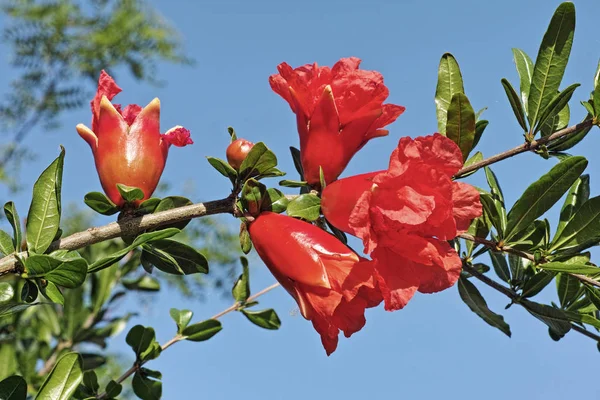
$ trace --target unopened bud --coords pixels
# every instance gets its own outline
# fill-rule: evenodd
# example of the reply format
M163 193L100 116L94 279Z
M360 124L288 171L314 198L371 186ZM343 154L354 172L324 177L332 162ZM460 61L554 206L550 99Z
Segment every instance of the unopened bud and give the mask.
M239 170L242 163L246 158L248 154L254 145L254 143L244 139L235 139L227 148L226 153L226 157L228 162L235 170Z

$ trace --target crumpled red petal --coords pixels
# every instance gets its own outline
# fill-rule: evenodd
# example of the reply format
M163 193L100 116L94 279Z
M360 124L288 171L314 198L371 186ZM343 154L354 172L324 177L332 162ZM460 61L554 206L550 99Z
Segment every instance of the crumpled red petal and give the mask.
M190 131L187 129L179 126L170 130L163 135L162 136L162 140L171 145L174 145L178 147L183 147L187 145L190 145L194 143L190 136Z
M116 95L122 91L122 90L116 83L112 77L104 70L102 70L99 78L97 91L95 97L90 103L93 117L92 122L92 131L96 132L96 125L99 112L100 108L100 103L102 96L106 96L108 100L112 100Z
M472 220L482 215L482 206L480 202L480 193L472 186L462 182L453 182L453 189L452 197L453 203L453 214L456 221L456 227L459 234L467 231L470 225Z

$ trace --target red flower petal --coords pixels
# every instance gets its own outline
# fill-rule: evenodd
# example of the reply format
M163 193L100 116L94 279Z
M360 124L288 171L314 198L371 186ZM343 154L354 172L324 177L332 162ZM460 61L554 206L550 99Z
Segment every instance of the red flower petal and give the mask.
M377 248L373 253L373 259L377 261L376 268L376 278L383 297L386 311L392 311L402 309L410 300L418 289L420 282L419 275L415 268L413 263L393 252L382 248Z
M135 120L142 109L142 107L136 104L131 104L127 106L126 106L124 110L122 112L119 110L123 116L128 125L132 125L134 121Z
M99 114L100 108L100 104L102 96L106 96L108 100L112 100L116 95L123 90L118 86L114 80L106 71L102 70L99 78L97 91L95 96L91 103L91 107L93 116L92 125L92 131L97 132L96 128L97 120Z
M180 126L173 128L165 133L162 137L163 141L164 141L170 145L174 145L178 147L183 147L194 143L191 138L189 130Z
M467 231L472 220L482 215L482 206L480 202L480 196L478 191L472 186L468 184L460 182L453 182L453 192L452 196L453 204L453 212L458 232L461 233Z

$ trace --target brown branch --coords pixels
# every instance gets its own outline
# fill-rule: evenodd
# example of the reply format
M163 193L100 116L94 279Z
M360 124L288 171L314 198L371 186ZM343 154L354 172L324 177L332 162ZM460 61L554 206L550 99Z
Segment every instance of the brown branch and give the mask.
M525 143L507 151L503 152L459 170L454 176L454 178L459 178L470 172L474 171L497 162L528 151L532 151L537 149L544 145L564 137L578 132L584 129L592 127L594 125L594 121L590 119L558 131L546 137L545 137Z
M520 303L520 297L517 293L510 289L504 286L483 274L476 269L472 267L467 264L463 264L463 270L464 270L480 281L511 299L514 304L518 304L522 306ZM583 328L578 325L571 323L571 328L576 331L600 343L600 336L593 333Z
M275 283L251 296L243 303L237 301L229 307L221 312L210 318L211 319L217 320L228 313L239 310L245 303L249 303L254 301L261 296L281 285L279 283ZM115 381L120 384L130 376L138 371L147 361L143 361L135 363ZM172 345L185 339L186 337L178 334L165 343L160 347L162 352ZM99 400L107 398L107 392L100 393L95 398Z
M48 251L63 249L68 250L74 250L107 240L119 237L136 235L149 229L157 228L164 225L200 217L222 213L234 214L235 198L231 196L224 199L189 205L139 217L131 217L99 227L93 227L88 229L54 241L50 246ZM0 259L0 276L10 273L19 273L19 263L15 254ZM27 252L20 252L17 257L23 258L27 257Z
M535 262L535 258L534 255L505 245L500 245L500 243L477 237L474 236L467 233L463 233L458 235L458 237L477 243L482 244L494 251L510 253ZM599 282L584 275L579 274L569 273L569 275L573 276L581 281L593 286L600 288L600 282ZM544 269L543 263L537 265L539 268Z

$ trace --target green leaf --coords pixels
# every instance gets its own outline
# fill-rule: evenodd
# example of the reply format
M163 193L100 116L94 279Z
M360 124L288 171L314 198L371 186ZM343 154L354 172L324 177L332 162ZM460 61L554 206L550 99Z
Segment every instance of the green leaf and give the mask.
M88 370L83 373L83 385L91 390L94 394L98 392L99 387L98 380L96 373L92 370Z
M22 377L17 375L13 375L1 381L0 382L0 400L26 400L27 396L27 383Z
M204 341L210 339L220 331L222 330L222 324L217 320L209 319L202 322L190 325L183 330L181 334L188 340L196 342Z
M5 302L6 302L12 299L14 295L14 290L11 284L7 282L0 282L0 303Z
M277 189L273 188L269 188L264 195L262 200L261 207L261 211L270 211L274 212L279 213L286 211L289 201L282 192Z
M232 294L234 299L238 302L243 303L247 300L250 295L249 276L249 272L248 261L246 257L239 257L243 268L243 271L234 284L232 290Z
M515 48L512 49L513 57L520 80L520 88L522 104L525 106L525 111L528 112L527 106L528 102L528 98L534 66L532 61L528 55L522 50Z
M173 209L185 206L192 205L193 203L190 199L180 196L169 196L160 200L160 201L152 213L156 213ZM163 229L172 227L177 229L182 230L188 225L191 219L181 221L170 224L165 224L158 229Z
M569 273L573 274L590 275L595 275L600 273L600 268L592 265L560 262L552 262L548 263L542 264L539 267L543 268L544 270L551 271Z
M160 198L152 197L146 200L145 200L141 203L140 204L136 211L137 216L138 215L142 215L147 214L154 213L158 205L160 204L161 200Z
M320 215L320 198L313 194L307 193L309 194L303 194L290 201L287 207L287 214L292 217L302 218L309 221L314 221L318 219Z
M146 361L157 358L160 354L161 348L157 341L156 343L154 329L150 327L145 327L141 325L136 325L129 331L126 337L126 342L133 350L136 355L136 358L140 361Z
M281 321L276 313L273 309L269 309L258 311L249 311L245 309L240 310L246 317L249 321L258 326L262 328L271 330L275 330L279 329L281 325Z
M573 3L564 2L560 4L554 14L542 41L536 60L531 80L527 105L530 126L535 126L539 120L542 112L550 102L558 90L567 64L571 49L575 27L575 8Z
M467 279L461 277L458 282L458 288L460 297L468 306L471 310L491 326L497 328L505 334L510 337L511 333L509 325L504 320L502 316L491 311L488 307L486 302L476 287Z
M600 329L600 320L590 315L577 312L567 311L563 310L567 318L571 321L576 322L582 324L587 324L593 326L597 329Z
M176 308L171 308L169 313L172 318L175 322L177 326L177 334L181 334L183 330L187 327L193 316L193 312L186 309L182 310L174 309Z
M532 297L536 295L544 289L554 278L555 274L550 272L540 271L527 280L523 286L522 295L525 298Z
M448 118L447 114L453 96L457 93L464 93L463 81L459 66L453 55L449 53L445 53L441 58L438 70L438 78L435 95L436 111L438 126L438 130L442 135L446 135L446 126Z
M599 61L598 65L594 78L594 89L592 99L594 107L594 111L593 116L596 117L600 116L600 63Z
M70 399L83 379L82 360L79 354L75 353L67 353L60 358L50 374L42 385L35 399L45 400L47 399L58 400L66 400Z
M476 122L475 129L475 133L474 140L471 148L475 148L479 142L486 128L489 124L489 121L485 120L480 120Z
M6 256L11 254L15 252L15 249L13 239L9 234L2 230L0 230L0 252Z
M38 295L38 288L34 281L29 280L25 280L25 282L21 290L21 299L22 301L27 303L31 303L37 299Z
M584 139L587 135L591 129L591 127L584 127L586 128L581 128L572 134L563 137L557 140L552 142L548 147L549 150L553 152L558 152L567 150L573 147Z
M140 200L144 199L144 194L142 190L137 187L129 186L122 184L116 184L118 190L123 200L127 203L133 203Z
M160 290L160 283L158 280L147 275L143 275L135 279L125 279L121 280L122 285L129 290L134 290L148 292L155 292Z
M581 284L579 279L571 275L563 273L559 273L556 277L556 282L558 298L562 308L565 308L572 304L577 298Z
M109 216L119 212L119 208L103 193L99 192L91 192L84 195L84 200L85 204L89 206L93 210L103 215Z
M493 172L488 166L484 168L487 182L490 188L491 199L493 200L493 206L496 210L497 217L499 226L496 227L501 238L506 230L507 222L507 216L504 202L504 198L503 193L498 180L496 176Z
M24 278L44 278L58 285L69 288L74 288L80 286L85 280L87 269L87 262L82 257L65 260L48 255L32 255L24 260L25 266Z
M255 217L259 214L262 207L263 198L266 194L267 190L266 186L254 179L248 179L244 184L241 194L241 200L244 210L248 211L251 215Z
M565 159L555 166L538 180L529 186L515 204L508 214L508 222L506 236L507 241L517 233L526 228L537 218L542 215L553 206L580 176L587 166L587 160L583 157L576 156Z
M580 176L570 188L560 212L560 218L553 241L554 242L569 221L581 206L584 203L589 199L590 192L589 175L585 174Z
M301 155L300 150L292 146L290 146L290 150L294 165L300 177L301 182L304 178L304 175L303 168L301 160Z
M212 166L222 175L230 179L233 185L236 182L238 175L236 170L230 165L225 161L221 159L213 157L206 157L211 166Z
M121 393L122 389L122 385L111 379L107 385L105 390L108 398L115 398Z
M594 101L587 101L582 101L580 102L583 107L584 105L584 107L588 114L592 116L595 114L593 102Z
M241 165L239 175L242 181L245 181L249 178L261 175L262 174L277 166L277 159L274 153L266 147L266 146L263 142L259 142L254 145Z
M240 234L239 232L240 245L241 249L244 254L248 254L251 251L252 247L252 242L248 231L248 227L246 222L241 222L240 225Z
M84 371L89 371L93 372L93 370L98 368L106 364L107 358L99 354L89 353L81 353L82 360L83 362L82 367ZM85 379L85 374L84 377Z
M0 317L2 317L23 311L28 308L32 306L45 304L47 303L22 304L24 303L12 303L10 304L0 304Z
M21 231L21 222L19 216L17 212L16 207L12 201L8 201L4 206L4 212L7 218L13 229L14 234L13 245L14 249L21 249L22 236Z
M151 379L144 374L140 372L135 372L132 382L133 391L140 399L145 400L159 400L162 395L162 384L159 380Z
M61 210L61 190L63 165L65 152L63 147L60 154L42 173L33 186L33 198L29 209L26 226L26 236L28 248L30 252L39 254L44 253L54 239L59 229Z
M522 281L527 263L530 261L519 256L512 254L508 255L509 266L511 273L512 279L518 282Z
M64 306L64 297L60 289L52 282L47 282L47 286L40 286L40 291L44 297L53 302L60 304Z
M233 127L229 126L227 129L229 134L230 134L230 138L231 142L237 140L237 136L235 131Z
M552 120L556 116L567 106L576 88L581 85L577 83L571 85L555 96L551 100L541 113L538 121L533 131L534 133L539 131L547 122Z
M518 122L522 129L526 132L528 131L527 124L525 118L525 113L519 96L514 89L510 83L506 78L502 78L501 83L505 91L514 114Z
M600 196L596 196L583 203L560 233L556 235L550 247L549 251L562 250L560 251L576 248L582 250L587 246L591 246L600 243Z
M465 162L463 167L465 168L470 166L483 160L483 154L479 151L472 156L468 159ZM471 175L478 171L476 170L465 174L463 174L459 177L463 178Z
M148 261L164 272L179 275L188 275L198 273L208 273L209 268L206 258L199 252L193 248L180 242L168 239L154 240L151 245L147 244L143 246L146 260Z
M299 188L303 187L308 186L307 182L306 181L286 180L280 180L279 185L284 187Z
M537 303L524 299L519 302L528 312L548 326L550 330L560 337L564 336L571 329L571 325L567 317L563 311L546 305Z
M492 261L492 264L497 275L500 279L508 283L511 281L510 270L507 262L505 256L501 253L490 251L489 254Z
M120 260L132 250L141 245L173 236L180 232L180 230L175 228L169 228L158 231L146 232L136 237L132 244L108 256L104 257L90 265L88 269L88 273L99 271L112 265Z
M499 237L503 237L505 228L504 218L502 215L501 209L497 207L499 203L495 201L490 193L480 190L480 201L482 205L485 217L489 219L494 227L495 227Z
M475 127L475 113L466 95L460 92L453 95L447 112L447 117L446 136L456 143L459 147L463 156L463 161L467 159L470 152L473 146L474 138L476 130Z

